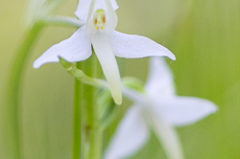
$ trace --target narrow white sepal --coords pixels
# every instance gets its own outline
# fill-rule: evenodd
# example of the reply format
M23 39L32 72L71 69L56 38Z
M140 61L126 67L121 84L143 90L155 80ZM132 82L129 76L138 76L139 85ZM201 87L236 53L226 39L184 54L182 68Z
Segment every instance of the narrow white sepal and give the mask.
M157 58L151 58L150 69L150 74L149 78L147 82L146 89L147 93L153 101L152 108L156 112L171 124L177 126L182 126L196 122L209 115L216 112L217 108L214 103L210 102L210 101L198 98L188 97L178 97L175 93L174 83L173 79L172 74L166 63L163 59Z
M152 112L149 119L150 119L150 124L152 124L153 129L155 133L158 138L160 143L162 143L164 150L165 148L166 154L168 159L183 159L183 153L181 145L177 134L171 124L169 123L159 115L152 111Z
M109 147L106 152L105 155L104 159L122 159L130 156L137 152L146 142L149 136L147 126L141 114L141 109L142 108L137 105L135 105L130 108L125 116L122 120L117 130L115 135L112 140Z
M161 56L165 56L173 60L177 59L176 58L174 54L169 50L161 45L146 37L137 35L131 35L122 33L115 31L114 31L111 37L111 41L114 53L117 56L125 58L137 58L150 57Z
M217 111L217 108L215 104L207 100L191 97L173 97L175 98L170 98L163 100L159 100L157 104L155 105L154 110L160 114L161 114L163 118L169 122L171 124L175 126L182 126L192 124Z
M111 48L110 43L108 37L104 34L100 32L96 32L92 37L92 44L98 59L102 67L103 71L104 74L108 82L110 91L111 91L113 98L116 104L120 105L122 102L122 93L121 84L120 75L118 67L117 62Z
M82 27L76 31L71 37L59 43L54 45L50 48L44 53L36 60L34 62L33 66L34 68L38 68L44 64L48 63L52 63L59 62L59 57L61 57L66 60L70 62L76 62L85 60L90 57L92 52L91 48L91 44L90 39L86 36L85 31L85 27Z
M164 59L159 58L155 57L156 58L151 58L150 63L150 71L147 82L145 88L148 94L148 95L157 100L157 99L162 98L166 98L170 97L175 96L175 86L172 73Z

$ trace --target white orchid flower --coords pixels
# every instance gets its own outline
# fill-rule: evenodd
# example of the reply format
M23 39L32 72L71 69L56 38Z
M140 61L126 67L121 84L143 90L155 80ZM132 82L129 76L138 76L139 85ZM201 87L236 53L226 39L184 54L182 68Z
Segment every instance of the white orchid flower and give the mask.
M175 60L175 56L166 48L147 38L142 36L125 34L115 31L118 22L116 13L114 12L119 8L115 0L80 0L77 10L75 13L78 18L84 22L84 25L73 34L70 38L63 41L53 46L49 49L41 56L34 62L34 68L38 68L42 65L46 63L59 62L59 56L66 60L70 62L75 62L82 61L87 59L91 56L92 52L91 45L93 46L94 50L99 61L101 65L105 76L108 82L109 87L113 97L116 103L119 104L122 102L122 96L120 80L120 76L115 56L126 58L139 58L151 56L166 56L174 60Z
M210 101L198 98L190 97L180 97L176 96L172 75L165 62L160 60L159 57L151 60L150 76L145 88L146 92L146 95L142 94L130 89L126 88L123 89L123 93L135 102L135 103L129 110L121 122L111 143L105 154L105 159L122 159L133 154L144 145L149 136L149 132L148 128L151 128L162 143L163 146L169 159L183 159L182 149L177 136L172 126L182 126L194 123L199 120L217 111L216 106Z

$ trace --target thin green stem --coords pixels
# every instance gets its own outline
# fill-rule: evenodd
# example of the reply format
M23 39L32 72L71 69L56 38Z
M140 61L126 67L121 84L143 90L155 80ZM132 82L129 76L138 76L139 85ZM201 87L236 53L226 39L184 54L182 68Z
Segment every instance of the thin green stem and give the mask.
M98 146L100 150L96 149L97 144L99 140L98 140L100 133L97 132L98 114L95 97L96 97L96 88L91 85L83 85L84 82L80 82L78 78L76 78L75 84L74 113L74 121L73 152L73 159L99 159L101 157L95 158L96 153L101 155L101 146L102 145ZM81 67L79 67L79 64L75 65L69 63L60 58L60 60L63 65L67 70L70 74L76 74L81 77L86 78L86 82L89 77L79 70L82 69L88 73L88 75L95 77L96 75L96 57L93 56L87 61L81 64Z
M96 88L88 85L86 85L84 86L85 94L84 92L85 98L86 107L85 105L86 113L86 120L85 127L86 141L89 148L87 154L87 158L90 159L92 158L94 152L93 151L95 145L93 145L93 143L95 140L95 133L97 125L98 115L98 108L96 105ZM97 57L93 56L85 63L84 71L86 71L90 77L96 77L96 62L97 64L96 58Z
M73 153L72 158L75 159L84 159L84 153L83 155L84 149L84 145L81 143L84 143L83 125L84 121L84 107L82 100L83 98L83 90L84 86L83 83L76 79L75 78L74 95L74 104L73 123ZM77 64L77 68L81 69L83 64L79 63Z
M60 62L63 67L67 70L70 75L72 75L72 76L85 84L99 88L103 88L108 89L108 86L106 82L102 80L94 78L91 77L87 75L81 70L77 68L77 66L64 60L65 59L60 58Z
M8 121L8 125L6 125L5 130L5 146L6 150L5 150L8 159L20 159L22 158L21 149L22 144L21 141L21 132L20 128L21 122L21 110L19 105L20 103L21 84L23 80L23 75L28 58L33 45L36 41L39 34L43 27L43 23L37 23L31 27L27 32L25 37L22 42L21 46L16 53L12 64L10 67L9 76L6 85L5 97L4 106L4 117L5 121Z
M92 93L92 99L91 97L92 102L90 102L88 108L87 106L88 112L88 124L91 125L92 129L92 131L90 135L89 146L89 153L88 158L91 159L101 159L102 145L102 138L101 125L99 125L100 121L99 123L100 118L99 107L97 104L96 95L96 88L92 87L93 88ZM98 76L97 75L97 57L96 59L95 55L91 61L91 68L92 72L91 76L94 77Z
M103 136L102 131L103 130L99 127L97 125L93 131L92 137L90 143L90 148L89 155L90 153L89 159L101 159L102 157L102 134Z

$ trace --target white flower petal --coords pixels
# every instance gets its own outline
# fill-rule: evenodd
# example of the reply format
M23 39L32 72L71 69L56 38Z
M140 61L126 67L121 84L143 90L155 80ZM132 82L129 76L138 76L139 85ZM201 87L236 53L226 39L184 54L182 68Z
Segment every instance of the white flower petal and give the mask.
M215 104L207 100L202 99L198 98L188 97L177 97L173 98L165 99L165 101L159 101L153 108L155 111L159 113L159 116L161 116L170 123L176 126L183 126L185 125L194 123L211 114L216 112L217 108Z
M143 36L134 35L130 35L122 33L116 31L112 34L111 39L111 41L114 53L117 56L125 58L141 58L145 57L164 56L171 58L169 59L175 60L175 55L170 51L166 48L148 38Z
M137 152L146 142L148 138L148 131L147 126L144 121L142 116L141 115L141 110L139 106L135 105L130 108L126 115L121 122L119 127L116 132L116 134L113 138L112 142L111 142L109 147L106 152L105 155L104 159L122 159L130 156Z
M90 7L92 0L79 0L78 6L76 12L75 10L75 15L81 20L85 21L86 23L89 14L92 14L90 13L89 13ZM105 1L106 0L96 0L96 4L95 2L94 7L95 9L93 10L100 9L104 9L106 8ZM117 10L118 9L118 5L116 1L117 0L110 0L112 4L114 10Z
M103 71L104 74L108 82L113 98L117 105L122 103L122 95L121 84L120 75L118 67L117 62L111 48L110 43L108 38L105 34L98 32L92 36L92 44L98 59L102 67Z
M150 71L146 86L145 88L150 97L156 99L170 97L175 95L175 92L174 83L171 71L168 67L166 62L163 59L155 57L156 58L152 58L150 62Z
M54 45L50 48L37 59L33 64L34 68L38 68L42 65L48 63L60 62L59 61L59 57L61 57L70 62L75 62L82 61L90 57L92 52L91 49L91 44L90 39L86 36L85 31L84 32L85 27L82 27L76 31L71 37L59 43Z
M177 134L172 125L168 123L168 122L161 118L161 116L156 116L157 113L153 112L151 114L151 121L153 128L154 131L159 140L159 141L163 146L169 159L183 159L183 153L179 139Z

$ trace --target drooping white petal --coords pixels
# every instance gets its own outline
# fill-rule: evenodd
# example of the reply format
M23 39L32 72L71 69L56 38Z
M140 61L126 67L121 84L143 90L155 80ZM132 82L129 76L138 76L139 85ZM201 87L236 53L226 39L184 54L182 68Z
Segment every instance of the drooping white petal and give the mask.
M82 61L90 57L92 52L91 49L91 44L90 39L86 36L85 31L84 32L85 27L82 27L76 31L71 37L59 43L54 45L50 48L37 59L33 64L34 68L38 68L42 65L48 63L60 62L59 61L59 57L61 57L66 60L70 62L75 62Z
M108 37L104 34L100 32L96 32L92 37L92 44L98 59L102 67L103 71L104 74L108 82L110 89L111 93L116 104L121 104L122 102L122 95L121 84L120 75L118 67L117 62L111 48L110 43Z
M155 57L150 60L150 71L146 86L145 88L150 97L156 99L163 98L167 98L175 95L175 92L174 83L171 71L168 67L166 62L163 59Z
M162 117L170 123L176 126L182 126L194 123L211 114L216 112L217 108L215 104L207 100L202 99L198 98L184 97L176 97L172 98L166 99L164 101L162 100L158 101L154 107L152 107L155 111L159 113L159 117L161 115Z
M158 115L157 117L157 113L153 112L152 112L150 117L150 121L152 125L154 131L159 140L166 152L167 158L170 159L183 159L183 153L179 139L177 134L171 124L170 124Z
M141 115L141 111L140 106L136 105L130 108L126 115L121 122L119 127L116 132L116 134L113 138L112 142L111 142L109 147L106 152L105 155L104 159L122 159L130 156L137 152L146 142L148 138L148 131L147 126L144 121L142 116Z
M140 58L147 57L164 56L168 57L173 60L175 60L175 55L170 51L166 48L148 38L143 36L133 35L126 34L115 31L114 31L111 37L111 42L115 55L120 57L127 58Z
M78 6L76 12L75 10L75 15L80 19L86 22L89 14L92 14L90 13L89 12L91 5L92 0L79 0ZM96 0L96 3L94 5L94 12L97 9L106 9L106 7L105 0ZM117 0L110 0L114 10L117 10L118 9L118 5L116 1Z

